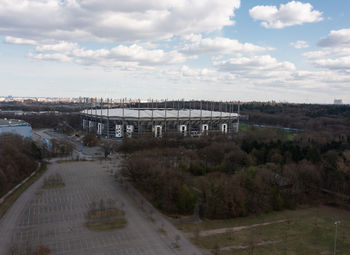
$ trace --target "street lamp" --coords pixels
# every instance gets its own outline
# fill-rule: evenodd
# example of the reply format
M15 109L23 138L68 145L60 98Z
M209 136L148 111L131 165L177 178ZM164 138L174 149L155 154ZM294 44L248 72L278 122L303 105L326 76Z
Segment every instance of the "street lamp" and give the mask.
M337 232L337 228L339 223L340 225L341 221L335 221L335 223L334 223L336 226L335 232L334 243L334 255L336 255L336 246Z

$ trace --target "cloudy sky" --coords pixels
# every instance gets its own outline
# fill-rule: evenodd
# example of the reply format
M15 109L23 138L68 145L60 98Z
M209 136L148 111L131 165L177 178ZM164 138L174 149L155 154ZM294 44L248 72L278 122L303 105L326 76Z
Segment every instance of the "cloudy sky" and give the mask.
M60 96L65 97L88 96L121 98L194 99L257 101L281 101L315 103L332 103L335 98L342 98L344 102L350 103L350 0L318 0L298 1L264 0L132 0L125 1L109 0L0 0L0 96Z

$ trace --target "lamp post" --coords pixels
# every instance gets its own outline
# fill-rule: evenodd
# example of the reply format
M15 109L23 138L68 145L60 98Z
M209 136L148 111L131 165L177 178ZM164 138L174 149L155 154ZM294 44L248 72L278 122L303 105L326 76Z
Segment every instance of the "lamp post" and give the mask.
M335 232L334 243L334 255L336 255L336 246L337 232L337 228L339 223L340 225L341 221L335 221L335 223L334 223L336 226Z

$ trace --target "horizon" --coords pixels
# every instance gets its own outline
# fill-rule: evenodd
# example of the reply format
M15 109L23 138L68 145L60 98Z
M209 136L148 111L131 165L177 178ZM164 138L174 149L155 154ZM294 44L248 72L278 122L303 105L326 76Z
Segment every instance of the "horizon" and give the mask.
M189 98L191 99L179 98L175 98L171 99L167 98L132 98L128 97L120 98L106 98L100 97L78 96L79 97L71 96L62 97L40 96L18 96L14 95L2 96L0 95L0 103L5 102L11 102L10 99L13 101L20 101L17 99L27 100L25 99L32 100L45 99L52 100L45 103L56 102L60 100L75 100L71 103L80 103L76 100L87 99L96 99L98 104L102 98L104 104L107 100L111 100L115 103L122 102L123 99L126 102L150 102L159 103L169 101L167 102L178 101L183 101L187 102L192 101L214 102L231 103L260 103L283 104L287 104L324 105L345 106L349 106L350 104L339 98L333 98L333 102L325 103L299 102L270 100L264 101L250 100L246 101L234 100L223 100L201 99L197 99ZM343 104L335 104L334 100L341 100ZM8 99L2 101L2 99ZM44 100L39 102L45 102Z

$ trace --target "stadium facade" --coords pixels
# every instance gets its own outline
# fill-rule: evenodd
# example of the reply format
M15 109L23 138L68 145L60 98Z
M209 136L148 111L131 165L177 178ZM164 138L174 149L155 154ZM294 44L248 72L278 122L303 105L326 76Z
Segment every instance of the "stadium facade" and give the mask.
M218 111L198 109L150 108L102 108L94 107L96 108L87 109L81 112L82 126L83 130L88 133L93 133L106 138L116 138L133 137L148 136L161 137L168 134L178 134L196 136L206 135L212 133L231 134L238 131L239 123L239 113L232 112L233 106L230 111Z

